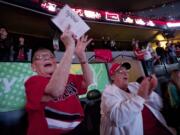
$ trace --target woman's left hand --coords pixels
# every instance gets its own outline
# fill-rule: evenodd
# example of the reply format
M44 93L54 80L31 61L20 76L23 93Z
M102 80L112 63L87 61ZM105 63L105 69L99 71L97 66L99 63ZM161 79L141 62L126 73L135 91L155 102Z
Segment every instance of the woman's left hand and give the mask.
M83 61L85 60L85 50L87 46L92 40L92 38L88 39L88 37L86 34L84 37L84 34L79 40L78 38L77 42L75 50L75 53L80 60Z

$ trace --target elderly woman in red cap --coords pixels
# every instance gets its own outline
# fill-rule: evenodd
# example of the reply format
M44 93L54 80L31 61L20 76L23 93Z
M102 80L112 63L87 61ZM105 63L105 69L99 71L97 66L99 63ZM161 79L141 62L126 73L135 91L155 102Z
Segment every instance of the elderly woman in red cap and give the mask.
M110 75L112 80L112 84L108 85L103 92L101 102L101 117L100 134L103 135L158 135L156 134L163 135L171 135L175 134L173 130L168 127L163 117L160 112L160 110L162 107L162 101L160 97L153 91L157 85L157 78L153 75L150 77L144 77L144 79L140 84L136 82L132 83L128 83L128 71L131 67L129 63L117 64L119 63L114 63L110 69Z

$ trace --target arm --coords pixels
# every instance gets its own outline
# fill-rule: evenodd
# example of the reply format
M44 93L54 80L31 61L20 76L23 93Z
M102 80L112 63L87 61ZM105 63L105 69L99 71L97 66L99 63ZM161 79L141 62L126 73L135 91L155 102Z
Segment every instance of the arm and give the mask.
M155 92L153 90L152 92L145 101L145 103L151 106L152 107L157 110L161 110L161 109L163 106L162 98ZM130 84L129 82L128 88L131 89L129 90L134 89L132 92L132 93L137 94L138 90L140 86L140 84L136 82L131 82ZM136 90L137 88L137 92Z
M89 85L93 83L93 74L89 65L87 59L86 55L85 50L87 46L92 40L93 39L89 39L88 41L88 36L82 36L78 41L77 39L76 49L75 51L76 55L78 58L80 62L81 66L82 67L83 77L85 81L85 86L83 87L87 87Z
M161 109L163 106L162 100L160 96L155 92L154 91L156 88L158 83L157 79L155 75L151 75L151 77L146 77L141 84L140 88L138 92L138 96L139 95L142 97L147 101L144 102L148 104L152 107L157 110L161 110Z
M163 103L162 99L156 92L152 91L152 92L148 98L145 103L146 103L151 106L155 109L161 111L161 110L163 107Z
M62 58L60 62L55 71L51 77L51 78L48 84L45 89L45 91L54 97L58 97L63 94L67 83L69 74L70 68L72 62L72 58L74 53L75 47L75 40L73 39L73 35L69 30L65 30L65 32L61 35L61 39L64 44L66 49Z
M137 93L138 94L134 94L128 95L124 93L122 93L113 105L110 111L110 118L115 124L119 126L123 126L128 124L140 115L141 115L141 112L144 106L144 104L150 93L153 88L151 87L150 86L150 82L149 78L145 78L141 84ZM113 103L113 99L111 98L112 99L105 103L107 104L111 104L112 101ZM138 88L133 87L135 88L132 87L133 92L134 91ZM116 97L115 95L119 94L117 93L113 96ZM130 116L132 117L129 117Z
M110 88L105 90L103 93L102 97L101 110L107 118L108 116L110 120L110 121L118 127L124 126L128 124L132 121L139 115L140 115L144 105L145 100L141 97L136 95L125 95L124 93L114 92L113 88L111 86ZM132 117L129 117L130 116Z

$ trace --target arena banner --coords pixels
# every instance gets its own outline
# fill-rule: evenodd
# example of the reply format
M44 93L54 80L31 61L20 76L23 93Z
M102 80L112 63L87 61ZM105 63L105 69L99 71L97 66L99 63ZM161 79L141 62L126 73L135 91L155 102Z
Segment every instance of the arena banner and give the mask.
M26 100L25 92L24 83L30 75L31 76L36 74L33 72L32 72L30 63L12 62L0 62L0 112L2 112L14 110L23 108L25 104ZM107 72L106 65L102 63L97 63L99 64L90 64L91 68L93 72L94 78L94 83L88 89L88 90L97 89L101 91L102 92L106 85L107 84L109 83L109 80ZM72 64L70 72L73 74L82 74L81 68L79 64ZM82 95L81 98L86 96L87 95Z

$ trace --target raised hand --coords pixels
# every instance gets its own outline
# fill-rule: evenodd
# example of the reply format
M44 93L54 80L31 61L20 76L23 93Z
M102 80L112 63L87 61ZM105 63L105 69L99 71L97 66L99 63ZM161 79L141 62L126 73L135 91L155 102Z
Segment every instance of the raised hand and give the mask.
M150 84L151 86L149 78L147 76L142 82L138 91L138 95L144 98L145 99L147 99L150 93Z
M150 90L152 91L157 87L158 83L158 81L154 73L152 76L151 74L150 83Z
M81 62L82 61L86 61L86 59L85 50L87 46L92 40L92 38L88 39L88 38L87 34L86 36L82 36L79 40L78 38L75 51L75 53Z
M149 76L151 77L146 77L142 82L138 92L138 95L144 98L145 99L149 98L148 97L157 86L158 82L156 76L154 75Z
M75 39L72 37L74 37L73 33L69 30L71 28L69 27L66 29L65 30L61 36L61 38L60 36L61 40L63 43L66 49L69 47L75 47Z

